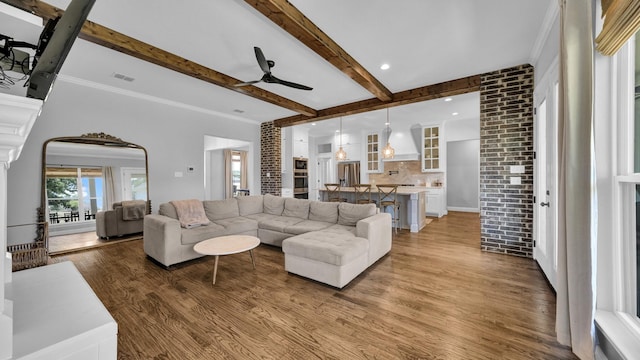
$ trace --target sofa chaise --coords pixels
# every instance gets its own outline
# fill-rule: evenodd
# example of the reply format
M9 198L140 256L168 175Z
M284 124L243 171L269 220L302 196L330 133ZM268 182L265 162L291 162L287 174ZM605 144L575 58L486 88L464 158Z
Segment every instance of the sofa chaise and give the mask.
M147 215L144 219L144 250L147 255L166 267L203 256L192 249L195 244L209 238L227 235L238 234L257 236L262 243L281 247L285 255L285 271L341 288L391 250L391 219L388 213L379 213L375 204L356 204L323 202L304 199L284 198L267 194L240 197L222 200L202 201L209 224L190 228L181 227L176 210L171 202L160 205L158 214Z

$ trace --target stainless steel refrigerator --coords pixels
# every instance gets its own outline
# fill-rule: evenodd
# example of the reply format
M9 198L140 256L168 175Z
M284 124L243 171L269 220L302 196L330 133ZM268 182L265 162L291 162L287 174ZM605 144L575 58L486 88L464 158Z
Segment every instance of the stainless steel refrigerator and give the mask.
M339 162L338 165L338 179L341 185L345 187L350 187L354 185L360 183L360 162Z

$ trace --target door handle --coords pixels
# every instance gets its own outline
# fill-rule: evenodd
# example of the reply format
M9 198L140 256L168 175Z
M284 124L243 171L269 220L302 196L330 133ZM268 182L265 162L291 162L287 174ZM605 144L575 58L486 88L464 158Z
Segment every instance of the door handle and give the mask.
M542 202L541 201L540 206L545 207L545 206L548 207L550 206L550 202Z

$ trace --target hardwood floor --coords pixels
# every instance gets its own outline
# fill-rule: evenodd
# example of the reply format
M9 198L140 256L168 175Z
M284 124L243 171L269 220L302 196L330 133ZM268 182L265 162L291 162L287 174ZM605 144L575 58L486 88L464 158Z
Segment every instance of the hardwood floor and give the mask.
M78 251L82 251L98 247L114 245L121 242L139 239L142 239L142 233L117 237L113 237L109 239L103 239L98 237L95 231L91 232L87 232L57 236L53 236L49 238L49 252L51 255L55 255Z
M211 286L213 256L193 261L167 271L145 257L140 240L54 257L53 262L72 260L118 323L118 359L125 359L435 359L576 359L569 349L558 344L554 335L555 298L533 260L479 251L479 218L477 214L453 212L443 218L437 219L419 233L402 232L394 238L392 251L341 290L284 272L284 255L279 248L263 245L254 250L257 268L253 271L248 253L220 257L216 284Z

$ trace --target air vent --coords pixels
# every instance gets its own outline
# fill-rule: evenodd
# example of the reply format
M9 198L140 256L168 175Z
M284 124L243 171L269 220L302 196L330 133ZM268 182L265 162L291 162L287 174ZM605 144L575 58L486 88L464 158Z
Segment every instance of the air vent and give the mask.
M133 82L135 79L135 78L122 74L118 73L114 73L111 75L115 78L129 82Z

